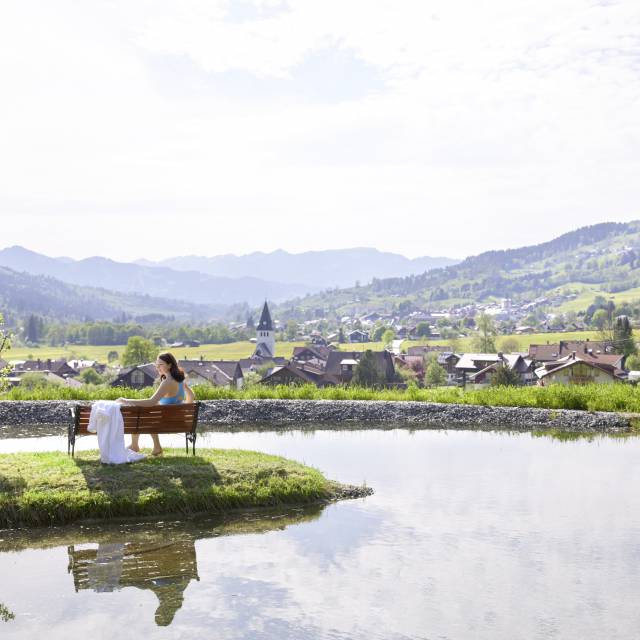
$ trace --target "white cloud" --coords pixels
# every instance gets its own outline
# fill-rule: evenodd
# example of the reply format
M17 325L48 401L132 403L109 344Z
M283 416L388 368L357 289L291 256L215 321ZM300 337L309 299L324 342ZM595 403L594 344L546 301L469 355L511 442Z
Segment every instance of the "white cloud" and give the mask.
M555 2L359 2L198 2L9 3L0 22L0 78L6 98L0 103L0 215L10 220L2 244L19 243L48 253L86 255L109 248L113 258L129 259L140 256L139 232L149 239L148 258L171 254L163 235L177 223L199 234L175 240L175 253L219 253L284 248L295 251L367 244L412 255L442 253L460 256L482 250L542 240L582 224L638 217L640 121L640 11L635 1L595 4L587 0Z

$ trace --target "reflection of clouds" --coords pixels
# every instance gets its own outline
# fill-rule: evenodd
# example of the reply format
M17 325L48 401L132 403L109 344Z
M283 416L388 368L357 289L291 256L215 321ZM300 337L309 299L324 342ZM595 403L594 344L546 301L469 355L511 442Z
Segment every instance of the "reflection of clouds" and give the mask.
M315 433L313 437L294 435L278 438L270 434L219 434L216 445L257 449L307 461L332 477L355 482L364 478L377 491L371 498L329 506L318 520L263 534L199 539L195 544L200 582L189 584L183 605L161 637L201 636L203 631L226 638L493 638L633 638L640 616L632 596L640 589L640 517L638 440L560 443L532 436L453 431ZM0 576L21 571L7 603L16 614L16 622L6 628L26 639L29 624L50 629L52 638L63 638L69 629L96 637L124 638L136 633L157 637L150 614L157 602L138 591L93 595L71 593L63 570L65 550L56 549L46 552L32 551L0 555ZM114 633L100 636L109 622Z
M341 503L327 508L320 517L313 527L292 527L286 530L286 536L297 542L299 552L309 559L314 559L317 563L317 570L325 570L329 564L341 564L344 558L357 551L359 547L368 545L377 535L382 527L387 514L381 510L360 509L358 505L347 503Z

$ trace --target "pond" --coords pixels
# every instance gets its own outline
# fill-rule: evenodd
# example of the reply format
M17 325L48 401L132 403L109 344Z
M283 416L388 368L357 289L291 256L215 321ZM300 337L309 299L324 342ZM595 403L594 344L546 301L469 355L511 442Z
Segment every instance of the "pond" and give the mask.
M640 439L606 437L561 441L528 433L407 429L377 430L204 433L197 445L249 449L282 455L315 466L332 479L374 487L374 496L312 509L245 515L227 519L62 528L22 534L0 530L0 638L17 638L150 638L435 639L636 638L640 627ZM25 432L7 429L0 431L0 451L67 449L55 427ZM95 438L80 439L78 448L95 447Z

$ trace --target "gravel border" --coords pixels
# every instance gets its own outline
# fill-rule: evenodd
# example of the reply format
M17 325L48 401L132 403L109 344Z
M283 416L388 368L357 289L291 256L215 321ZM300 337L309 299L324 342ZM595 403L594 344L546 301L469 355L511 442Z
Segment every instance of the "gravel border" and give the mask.
M216 425L221 428L233 428L237 425L282 425L286 428L313 424L315 428L358 428L357 423L362 423L361 428L371 428L373 422L385 426L389 423L404 424L413 428L446 428L518 430L525 431L535 429L591 433L619 433L631 430L630 418L617 413L511 407L488 407L476 405L447 404L407 401L286 400L210 400L201 402L200 423L204 425ZM57 401L0 401L0 425L14 426L39 424L68 425L70 420L70 408L79 402Z

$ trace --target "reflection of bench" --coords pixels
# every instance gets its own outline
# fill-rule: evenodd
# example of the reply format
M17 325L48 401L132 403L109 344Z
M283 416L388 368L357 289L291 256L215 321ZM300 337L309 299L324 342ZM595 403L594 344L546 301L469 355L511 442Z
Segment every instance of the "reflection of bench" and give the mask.
M187 453L191 441L193 454L195 455L196 432L200 402L171 405L155 405L150 407L127 405L121 406L121 411L124 421L124 434L162 434L185 433L185 444ZM68 453L74 455L76 435L96 435L87 430L92 406L78 404L71 409L72 422L69 426L68 433Z
M77 549L72 545L68 547L68 572L72 573L76 592L87 589L97 592L111 592L127 587L152 590L160 601L155 614L156 624L163 626L168 626L183 603L185 591L191 580L199 580L197 569L196 552L193 539L187 538L169 541L152 540L145 542L100 543L97 548L88 548Z

